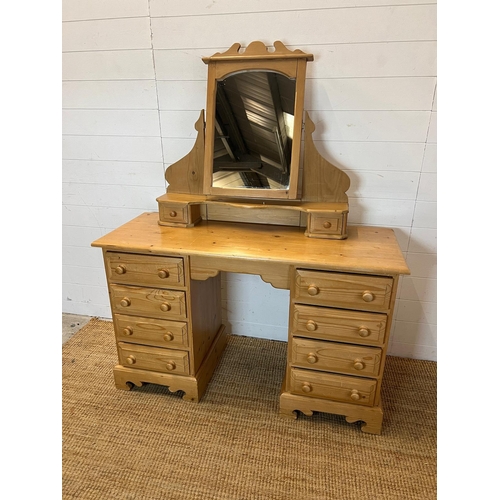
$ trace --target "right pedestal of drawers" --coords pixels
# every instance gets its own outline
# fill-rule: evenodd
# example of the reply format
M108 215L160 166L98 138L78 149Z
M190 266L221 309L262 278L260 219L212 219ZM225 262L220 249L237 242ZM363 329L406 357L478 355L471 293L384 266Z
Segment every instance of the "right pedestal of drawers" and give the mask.
M280 412L282 416L297 418L297 410L309 416L315 411L343 415L349 423L362 421L362 431L374 434L381 434L383 414L380 394L391 322L397 287L398 276L378 276L366 274L352 274L318 270L294 269L291 282L288 360L280 402Z

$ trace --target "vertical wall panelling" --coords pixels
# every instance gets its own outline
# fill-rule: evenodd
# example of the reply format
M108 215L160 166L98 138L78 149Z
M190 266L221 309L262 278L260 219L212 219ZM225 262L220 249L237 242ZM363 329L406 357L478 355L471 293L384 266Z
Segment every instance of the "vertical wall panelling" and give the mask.
M350 223L393 227L413 273L401 280L389 354L436 360L436 202L437 101L436 90L436 6L434 1L408 0L284 0L244 2L240 0L174 2L170 0L63 0L63 311L110 317L100 254L88 247L92 240L142 212L158 210L154 198L165 191L164 169L190 151L195 139L194 123L206 103L206 66L200 58L226 49L238 41L244 46L257 38L270 45L276 40L281 40L291 49L299 48L315 55L315 61L308 65L305 105L316 125L314 139L321 154L350 174ZM255 276L226 274L222 282L225 314L231 333L285 340L288 316L282 305L287 303L287 291L274 289Z

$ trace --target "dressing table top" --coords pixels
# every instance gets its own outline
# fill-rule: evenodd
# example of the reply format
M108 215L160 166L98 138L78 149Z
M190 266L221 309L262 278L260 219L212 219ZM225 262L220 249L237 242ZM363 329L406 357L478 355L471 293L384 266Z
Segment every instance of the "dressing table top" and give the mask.
M181 229L162 226L158 225L158 212L149 212L141 215L92 243L94 247L148 254L185 255L212 257L243 261L247 260L271 263L289 264L298 267L318 268L328 270L390 275L410 273L400 249L393 230L388 228L361 226L349 226L348 231L348 238L344 240L324 240L304 237L303 228L271 225L232 223L228 222L202 221L194 227Z

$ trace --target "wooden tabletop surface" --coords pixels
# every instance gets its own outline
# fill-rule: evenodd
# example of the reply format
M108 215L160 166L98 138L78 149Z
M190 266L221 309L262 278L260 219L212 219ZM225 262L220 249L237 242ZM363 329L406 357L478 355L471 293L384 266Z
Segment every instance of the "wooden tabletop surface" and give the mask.
M239 260L246 260L282 263L303 267L378 274L411 274L400 249L393 230L388 228L361 226L349 226L347 240L333 240L309 238L304 235L304 228L270 225L204 221L191 228L175 228L158 225L158 212L149 212L141 215L93 242L92 246L105 248L111 250L170 255L199 255Z

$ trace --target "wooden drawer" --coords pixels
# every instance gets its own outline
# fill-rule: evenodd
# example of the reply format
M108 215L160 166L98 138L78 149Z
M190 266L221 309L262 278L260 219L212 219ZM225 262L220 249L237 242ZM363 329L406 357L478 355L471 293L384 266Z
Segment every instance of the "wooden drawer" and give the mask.
M185 282L184 273L183 259L179 257L170 257L147 255L142 255L112 252L107 252L105 258L108 277L109 281L119 283L137 285L161 287L170 286L184 286Z
M188 205L185 203L179 203L165 202L160 205L160 211L159 216L161 221L165 222L180 223L188 223L189 219Z
M298 395L332 400L357 404L367 406L373 406L375 397L377 382L376 380L345 376L307 370L292 368L290 376L291 392Z
M292 340L292 364L296 366L364 376L379 376L382 349L373 347L365 347L329 342L311 340L294 337Z
M156 319L121 315L117 314L114 319L116 339L119 341L142 344L161 347L184 348L188 348L188 332L187 323Z
M117 285L109 284L111 306L114 313L121 314L147 316L163 319L182 319L186 318L186 303L185 292L159 289Z
M389 277L381 277L344 274L329 272L297 270L295 280L294 297L297 301L311 304L367 310L385 311L389 310L393 279Z
M120 364L124 366L128 367L165 373L172 373L184 375L189 375L189 354L185 351L158 348L118 342L118 355Z
M371 313L301 305L294 304L292 326L291 330L293 335L326 340L334 340L351 343L379 346L383 345L387 321L387 315L379 313Z
M311 234L324 235L341 235L344 231L344 222L347 215L342 213L320 212L314 212L309 214L310 219L308 229Z

